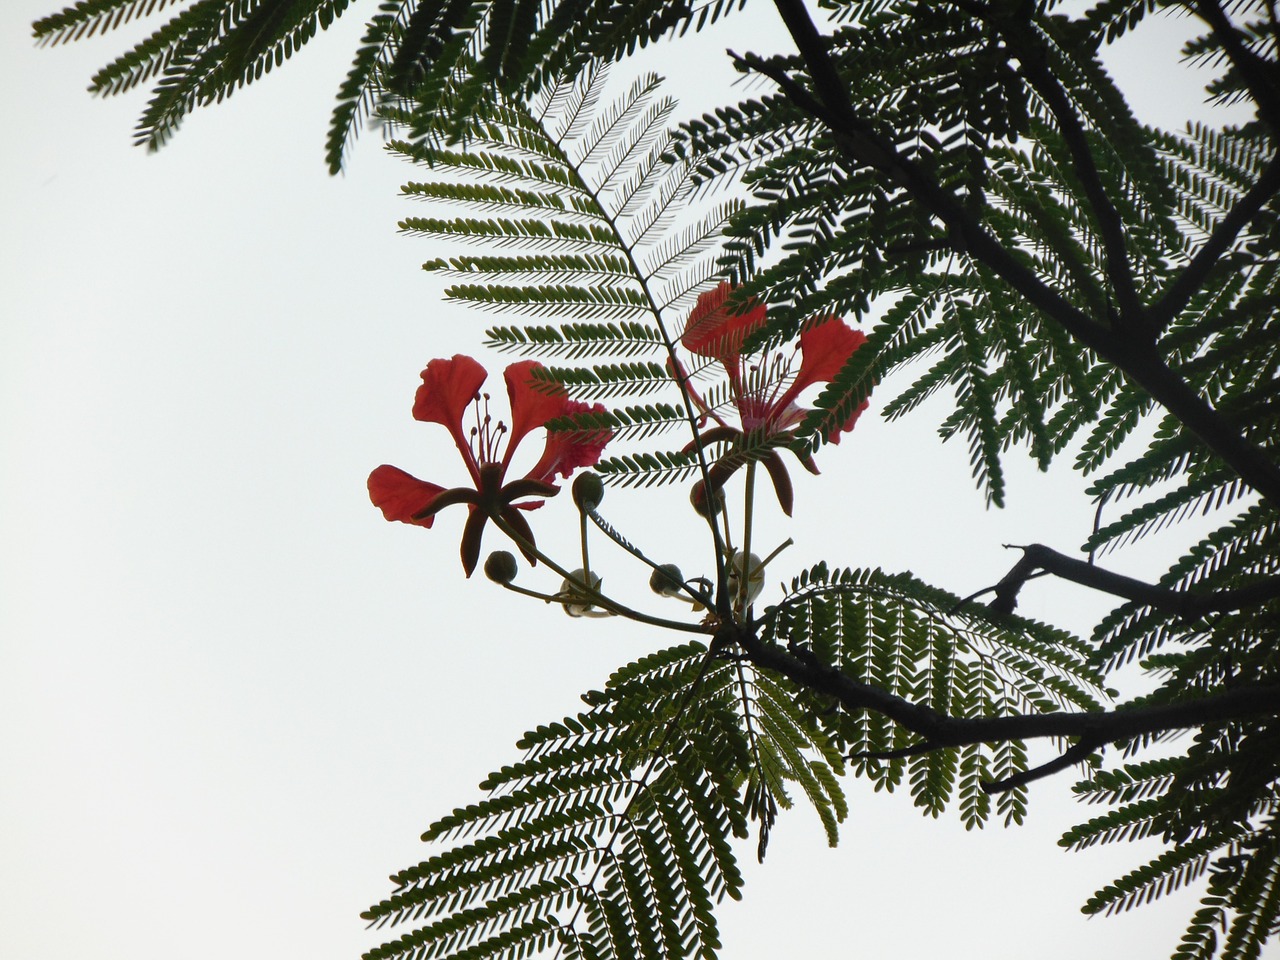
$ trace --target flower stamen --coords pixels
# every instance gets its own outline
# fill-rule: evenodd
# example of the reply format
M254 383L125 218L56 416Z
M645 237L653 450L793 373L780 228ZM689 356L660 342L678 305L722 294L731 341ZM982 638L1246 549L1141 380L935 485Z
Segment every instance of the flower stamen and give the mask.
M499 452L503 445L503 439L508 430L504 422L500 420L495 421L489 411L490 393L476 395L474 402L474 413L476 424L469 432L469 443L472 453L478 464L500 463L501 459Z

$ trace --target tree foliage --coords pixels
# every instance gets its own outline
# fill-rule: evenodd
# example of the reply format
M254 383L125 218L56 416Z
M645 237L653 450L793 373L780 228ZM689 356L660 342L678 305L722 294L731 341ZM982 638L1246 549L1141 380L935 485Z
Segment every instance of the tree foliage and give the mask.
M616 484L699 483L704 495L737 470L767 469L784 510L789 503L781 452L805 462L879 389L887 417L904 416L938 393L954 398L939 430L966 442L976 485L991 504L1004 503L1004 462L1016 448L1044 467L1065 454L1090 480L1100 519L1080 558L1035 544L992 589L963 601L910 576L814 566L757 614L713 519L716 576L673 583L707 617L689 629L704 635L621 668L581 713L525 734L522 759L487 779L488 798L436 821L425 836L439 852L395 877L396 892L365 915L374 923L413 926L370 957L522 957L544 949L579 957L713 957L718 949L714 902L741 889L730 840L755 828L762 855L774 817L802 794L835 840L845 814L842 774L905 789L928 815L953 806L967 826L1022 820L1026 782L1087 761L1078 797L1104 809L1061 840L1070 850L1158 836L1165 850L1097 892L1085 912L1117 913L1193 883L1204 892L1174 957L1255 957L1280 930L1280 654L1280 289L1280 23L1270 2L1103 0L1086 8L1040 0L822 0L774 0L796 52L734 59L739 71L771 81L760 95L671 127L673 105L646 76L616 98L602 96L605 64L661 37L699 29L742 7L729 0L688 5L650 0L384 0L372 18L336 105L326 158L334 171L360 122L373 113L398 132L389 149L419 165L423 179L404 188L426 211L401 225L451 247L424 267L449 281L448 298L530 320L489 329L489 346L548 360L544 376L582 400L609 399L611 411L580 414L559 430L610 431L629 447L598 466ZM346 10L346 0L85 0L34 25L40 39L63 43L165 11L169 20L92 79L101 95L153 84L137 139L158 147L189 112L263 76ZM801 422L782 432L700 425L733 407L733 385L707 356L682 350L682 322L715 280L736 283L736 309L767 301L767 319L740 347L765 352L835 314L857 320L868 333ZM1250 109L1248 122L1159 131L1136 120L1101 60L1106 47L1164 8L1189 15L1196 31L1184 53L1214 68L1210 97ZM1021 585L1042 573L1089 586L1120 600L1086 642L1013 614ZM1151 584L1106 569L1126 544L1200 513L1218 524ZM1156 682L1144 697L1104 707L1109 675L1136 661ZM1030 767L1026 741L1052 737L1060 757ZM652 563L588 505L582 514L623 548ZM630 613L570 576L586 605ZM746 201L716 205L722 183Z

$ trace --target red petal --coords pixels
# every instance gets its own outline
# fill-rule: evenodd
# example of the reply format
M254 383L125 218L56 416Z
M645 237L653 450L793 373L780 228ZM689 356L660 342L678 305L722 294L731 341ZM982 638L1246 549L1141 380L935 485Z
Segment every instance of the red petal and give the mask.
M745 312L738 312L741 308L738 304L731 310L727 303L735 288L727 283L721 283L717 288L700 295L686 325L681 341L684 347L693 353L720 360L727 365L736 364L742 344L749 334L760 328L766 321L766 306L754 300Z
M804 412L793 403L802 391L813 384L832 381L849 359L866 341L866 336L860 331L851 329L840 319L831 317L803 331L800 336L801 365L794 381L774 404L771 420L776 429L783 429L798 423ZM828 440L834 442L839 433L851 429L858 416L867 405L866 401L855 411L844 425L830 432Z
M371 502L380 509L387 520L411 523L430 528L435 516L429 516L421 520L414 520L414 516L427 509L435 498L444 492L446 488L418 479L398 468L384 464L373 470L368 479L368 488Z
M791 389L797 393L812 384L831 381L854 353L866 342L866 336L860 331L851 329L842 319L831 317L804 330L800 336L799 345L802 356L801 368Z
M861 404L857 407L844 424L829 431L826 439L829 442L838 444L840 441L840 434L851 430L860 416L869 406L869 400L863 400Z
M571 430L548 432L546 445L539 461L525 477L537 480L550 480L558 474L566 479L578 468L595 465L599 460L605 446L614 435L609 429L589 430ZM598 403L591 405L582 402L565 399L559 416L569 416L580 413L605 413L605 407Z
M800 339L800 348L802 352L801 370L797 377L797 385L808 375L808 383L830 382L855 352L865 344L867 338L862 332L849 328L843 321L836 318L830 318L802 332ZM839 443L840 434L852 429L862 412L869 407L869 401L864 399L843 424L830 430L826 438L828 442Z
M449 430L476 480L476 466L461 424L462 418L470 404L478 397L480 389L487 378L486 370L473 358L459 354L450 359L433 359L421 373L423 383L416 392L412 415L419 421L440 423Z
M546 381L534 380L533 371L543 367L539 362L530 360L509 365L504 372L510 402L512 419L511 429L503 461L504 465L508 463L515 448L527 433L568 412L567 392L563 386Z

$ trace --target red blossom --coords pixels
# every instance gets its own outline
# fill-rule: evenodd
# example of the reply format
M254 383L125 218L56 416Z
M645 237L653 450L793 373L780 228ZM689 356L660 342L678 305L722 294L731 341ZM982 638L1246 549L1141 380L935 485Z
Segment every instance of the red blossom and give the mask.
M534 372L542 366L533 360L510 364L504 373L511 411L511 427L493 419L488 412L489 395L480 393L488 372L472 357L457 355L450 359L433 359L422 373L423 384L417 390L412 413L416 420L441 424L450 432L467 468L472 486L446 488L417 478L394 466L380 465L369 475L369 496L387 519L430 527L439 510L456 503L467 503L469 511L462 538L461 557L468 578L478 563L484 526L490 517L499 517L519 534L518 545L533 564L533 533L520 511L540 507L544 499L560 492L553 480L558 475L567 479L576 468L595 464L611 434L606 430L587 433L549 432L542 454L533 468L520 479L506 483L506 472L516 448L524 437L553 420L587 412L604 412L604 407L572 401L562 386L535 379ZM462 421L469 407L475 411L475 426L466 432Z
M753 300L743 305L730 305L730 299L734 289L729 283L721 283L715 289L700 295L691 313L681 338L682 345L692 353L719 360L733 377L739 364L741 348L747 337L764 325L766 318L766 307Z
M777 447L810 412L795 402L802 392L813 385L832 381L857 349L867 341L865 335L832 316L807 324L792 352L770 350L751 356L742 355L743 342L766 323L766 307L756 301L730 306L734 288L725 282L700 296L680 340L690 352L719 362L728 374L730 394L740 424L733 425L695 394L694 399L704 414L718 424L702 434L702 443L739 442L751 434L755 442ZM784 465L775 449L759 458L772 479L780 504L789 516L792 505L791 484ZM746 461L730 454L713 466L710 482L715 491ZM851 430L862 411L869 405L864 399L844 423L828 431L827 441L838 443L841 433ZM803 455L800 462L813 473L818 471L811 458ZM799 352L798 370L794 361ZM695 495L705 497L702 489Z

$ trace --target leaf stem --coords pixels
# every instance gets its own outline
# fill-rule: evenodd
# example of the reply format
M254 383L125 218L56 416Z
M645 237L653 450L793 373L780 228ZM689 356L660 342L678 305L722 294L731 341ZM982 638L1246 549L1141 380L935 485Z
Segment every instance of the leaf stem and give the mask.
M741 552L741 566L739 590L736 600L737 614L740 620L745 620L752 576L754 572L751 561L753 522L755 475L757 462L751 459L746 466L744 508L743 544ZM729 560L732 567L733 558Z
M583 177L576 163L572 162L561 140L557 139L555 143L578 188L589 197L616 240L617 248L625 258L653 317L668 356L670 373L680 392L686 419L692 434L700 474L705 488L710 490L710 467L701 443L695 407L687 380L682 371L674 341L663 318L661 310L645 276L635 258L630 244L624 239L614 216L607 211L597 191L590 186ZM708 523L712 537L717 568L717 587L722 589L726 582L727 572L724 557L724 545L713 514L709 512Z

